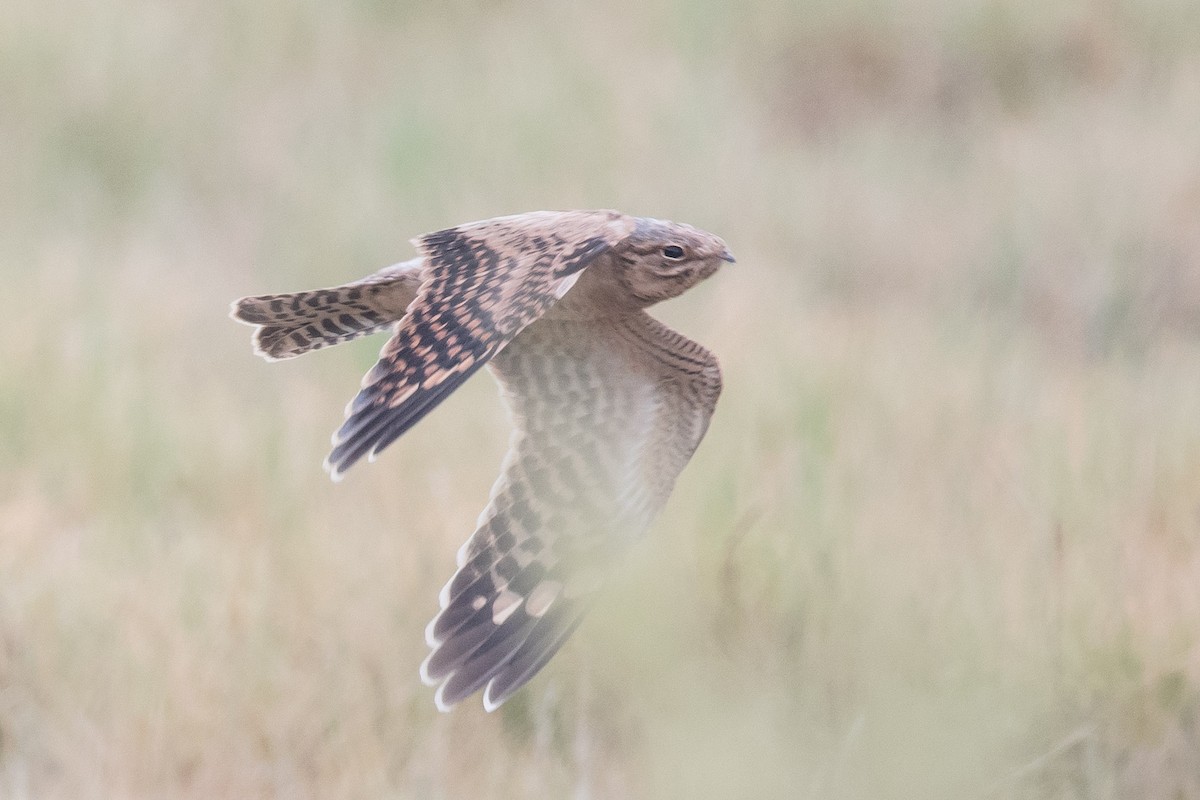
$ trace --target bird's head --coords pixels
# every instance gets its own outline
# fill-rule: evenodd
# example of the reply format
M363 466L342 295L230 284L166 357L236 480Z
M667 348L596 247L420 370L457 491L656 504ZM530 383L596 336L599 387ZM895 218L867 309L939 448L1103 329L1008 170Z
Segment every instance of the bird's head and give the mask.
M635 229L614 254L620 282L628 293L646 306L677 296L711 275L725 262L733 262L734 258L721 238L686 224L648 218L637 218Z

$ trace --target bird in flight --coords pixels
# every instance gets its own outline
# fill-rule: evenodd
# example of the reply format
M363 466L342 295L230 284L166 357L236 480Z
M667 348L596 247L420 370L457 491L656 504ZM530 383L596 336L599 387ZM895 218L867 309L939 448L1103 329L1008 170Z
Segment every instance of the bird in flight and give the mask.
M721 238L688 225L606 211L538 211L461 225L413 239L420 256L343 286L300 293L246 297L232 303L231 317L254 327L254 351L268 360L284 359L391 328L393 333L349 406L324 464L335 481L364 456L372 460L485 364L498 382L514 425L509 448L477 528L457 554L457 570L440 593L440 610L425 631L431 651L421 667L421 678L436 689L435 703L443 712L482 688L485 709L494 710L541 669L573 632L618 556L648 528L707 429L722 384L716 356L644 312L652 304L677 296L734 259Z

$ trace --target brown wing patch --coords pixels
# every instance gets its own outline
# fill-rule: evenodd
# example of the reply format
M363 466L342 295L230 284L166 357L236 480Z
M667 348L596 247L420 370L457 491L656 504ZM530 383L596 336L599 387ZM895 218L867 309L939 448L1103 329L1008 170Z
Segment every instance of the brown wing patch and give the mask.
M335 480L363 456L374 456L415 424L568 290L580 270L632 233L634 220L616 212L535 212L456 227L422 236L414 242L427 258L426 281L347 410L348 417L334 437L334 447L325 462Z

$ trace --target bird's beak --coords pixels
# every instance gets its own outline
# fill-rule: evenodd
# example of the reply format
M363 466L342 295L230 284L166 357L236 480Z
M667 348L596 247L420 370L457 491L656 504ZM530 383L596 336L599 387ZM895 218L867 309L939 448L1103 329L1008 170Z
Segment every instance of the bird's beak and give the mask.
M721 254L720 257L721 260L731 263L735 263L736 260L728 248L725 248Z

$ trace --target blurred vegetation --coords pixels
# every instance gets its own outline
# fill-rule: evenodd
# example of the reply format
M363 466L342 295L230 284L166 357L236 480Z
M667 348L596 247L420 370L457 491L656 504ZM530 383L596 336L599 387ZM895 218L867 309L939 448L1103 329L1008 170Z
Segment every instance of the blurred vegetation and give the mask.
M431 797L1200 798L1200 6L1191 0L800 0L579 3L194 2L9 0L0 12L0 275L7 293L0 328L0 797ZM488 490L508 433L488 379L474 380L375 464L332 487L319 467L330 433L380 342L361 342L280 366L260 363L224 310L237 295L336 284L410 256L409 236L458 222L537 208L607 207L690 222L725 236L740 261L658 313L721 355L727 387L709 436L628 572L544 674L498 715L471 705L440 716L416 676L425 622Z

